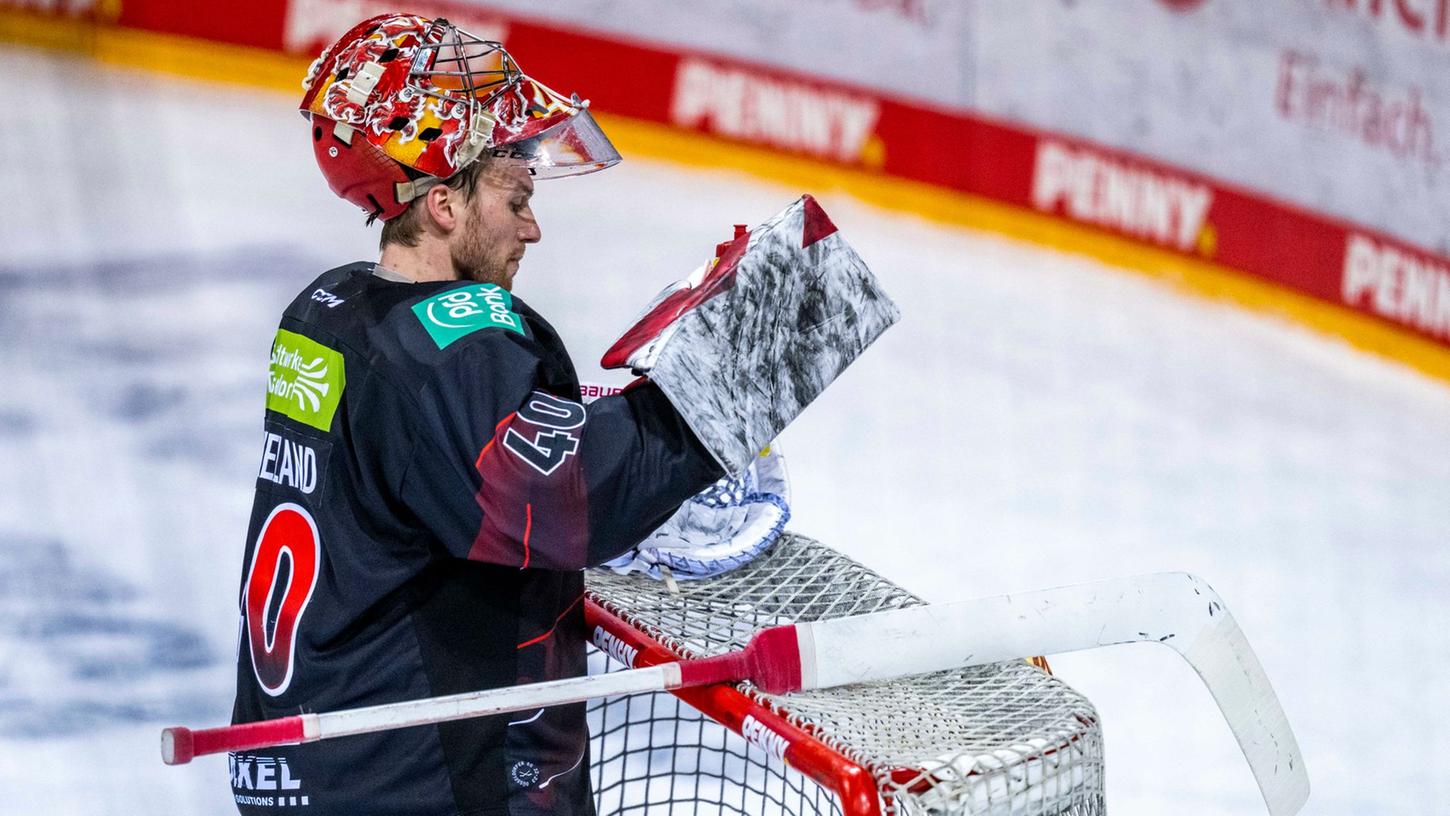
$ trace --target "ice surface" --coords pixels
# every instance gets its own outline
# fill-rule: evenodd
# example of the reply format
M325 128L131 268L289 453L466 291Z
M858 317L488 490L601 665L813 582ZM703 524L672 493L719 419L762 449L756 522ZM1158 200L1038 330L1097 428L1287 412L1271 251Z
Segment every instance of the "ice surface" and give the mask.
M1196 299L1074 257L872 209L828 190L803 191L632 157L601 175L542 184L535 202L545 238L526 259L517 292L559 326L586 379L602 380L593 363L653 292L702 263L734 223L758 223L801 193L813 191L900 304L905 317L784 434L793 479L795 528L831 544L926 597L940 600L1168 569L1198 572L1225 597L1262 659L1297 730L1312 776L1311 814L1424 813L1450 802L1450 732L1441 726L1450 666L1450 388L1292 325ZM266 354L279 312L297 290L327 266L374 256L376 234L324 188L291 98L97 67L14 48L0 56L0 183L10 192L0 218L0 764L0 814L229 813L225 760L210 756L184 768L163 768L156 749L160 726L220 724L229 714L241 551L260 445ZM1259 813L1258 794L1225 726L1189 670L1166 651L1144 646L1057 658L1053 667L1096 702L1107 724L1109 801L1113 814Z

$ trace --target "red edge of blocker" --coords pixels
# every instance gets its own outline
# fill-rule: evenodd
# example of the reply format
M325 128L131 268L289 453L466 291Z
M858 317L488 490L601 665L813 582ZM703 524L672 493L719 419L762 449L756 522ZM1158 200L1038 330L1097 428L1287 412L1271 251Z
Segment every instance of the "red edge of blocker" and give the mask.
M723 253L717 255L717 262L698 286L673 292L628 330L601 358L601 367L608 369L627 367L629 356L661 333L669 324L685 313L734 286L735 267L746 251L749 241L748 233L737 229L737 235L727 244Z

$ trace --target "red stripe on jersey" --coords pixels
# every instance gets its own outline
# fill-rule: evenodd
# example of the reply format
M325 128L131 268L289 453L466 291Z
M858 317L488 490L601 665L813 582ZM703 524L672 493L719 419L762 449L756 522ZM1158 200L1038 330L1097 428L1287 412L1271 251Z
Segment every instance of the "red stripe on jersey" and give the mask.
M530 538L532 527L532 503L526 503L526 523L523 535L522 541L524 549L524 557L520 569L527 569L530 558Z
M557 617L554 623L548 631L532 639L518 644L516 648L520 650L544 641L554 634L559 624L569 612L583 600L584 596L581 594Z
M496 425L494 434L481 450L475 462L475 468L481 468L484 457L502 433L505 425L512 421L518 412L512 412L504 418Z

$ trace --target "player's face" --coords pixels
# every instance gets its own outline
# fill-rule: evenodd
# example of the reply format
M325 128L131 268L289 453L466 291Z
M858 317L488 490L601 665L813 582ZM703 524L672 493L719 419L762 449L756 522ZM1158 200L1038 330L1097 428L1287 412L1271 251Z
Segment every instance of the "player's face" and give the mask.
M497 160L482 172L477 182L473 198L469 201L462 229L456 232L450 250L455 273L459 279L495 284L510 290L527 245L540 241L541 232L530 205L535 184L526 168Z

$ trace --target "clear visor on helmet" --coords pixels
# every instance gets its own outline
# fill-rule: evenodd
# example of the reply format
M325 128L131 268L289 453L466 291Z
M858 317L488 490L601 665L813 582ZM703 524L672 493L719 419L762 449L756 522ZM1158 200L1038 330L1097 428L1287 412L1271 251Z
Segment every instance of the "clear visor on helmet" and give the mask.
M492 154L497 158L516 160L528 167L536 178L544 179L586 174L610 167L621 161L621 156L586 108L581 107L577 112L557 124L530 138L495 148Z

